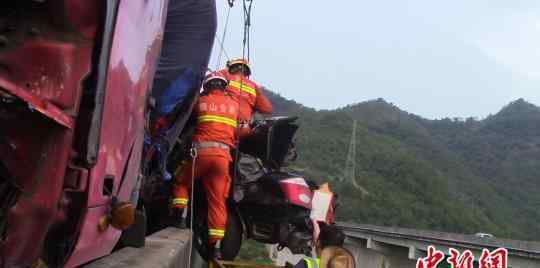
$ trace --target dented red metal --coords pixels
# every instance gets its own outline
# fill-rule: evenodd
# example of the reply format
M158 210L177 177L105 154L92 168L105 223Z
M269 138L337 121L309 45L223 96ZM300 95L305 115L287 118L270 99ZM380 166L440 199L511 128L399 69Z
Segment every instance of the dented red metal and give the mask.
M75 267L110 253L118 242L121 232L111 227L98 232L98 223L110 210L112 196L121 201L129 201L138 176L144 136L144 115L147 94L151 84L161 45L167 0L119 0L108 67L99 142L99 152L94 165L81 164L80 158L84 153L84 144L93 107L83 103L84 91L93 90L84 83L96 65L98 43L106 1L57 0L31 4L20 17L28 16L28 20L49 21L50 25L37 30L38 35L29 36L13 32L17 45L0 50L0 98L8 99L6 103L0 102L0 112L6 109L8 116L0 116L0 162L9 172L10 177L3 182L21 191L16 203L8 211L6 236L0 240L0 266L29 266L40 258L62 258L60 265L67 267ZM112 183L112 192L104 188L108 182ZM20 21L21 29L27 23Z
M24 101L29 105L31 109L35 109L50 119L63 126L69 129L74 129L74 121L72 117L71 117L58 107L50 102L26 90L20 88L11 82L4 78L0 77L0 89L11 95L19 98Z
M154 64L158 55L161 40L164 5L163 1L136 1L130 2L122 1L118 11L117 23L110 62L106 96L107 104L104 111L105 116L102 123L101 144L97 163L93 169L90 177L88 191L88 207L97 207L106 206L110 200L108 196L103 195L103 180L108 177L114 180L113 192L118 194L118 198L123 201L128 201L136 178L138 174L138 166L142 150L144 122L143 117L146 93L153 77ZM82 226L78 243L73 254L67 263L67 267L77 266L87 261L101 256L111 251L120 236L120 231L110 228L102 233L96 232L96 212L85 215L83 222L94 222ZM126 176L122 183L124 168L128 164ZM93 243L94 239L99 239L102 243Z
M285 196L289 203L303 207L311 210L311 203L313 196L313 194L309 187L303 178L289 178L291 179L286 179L279 182L279 184Z

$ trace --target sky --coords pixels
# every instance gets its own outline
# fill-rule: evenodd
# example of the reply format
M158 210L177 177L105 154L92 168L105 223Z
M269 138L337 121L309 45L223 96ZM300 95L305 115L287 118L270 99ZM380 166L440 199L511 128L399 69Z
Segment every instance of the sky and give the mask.
M254 81L288 98L317 109L332 109L355 103L378 98L383 98L404 110L431 119L449 117L483 117L495 113L508 103L519 97L540 106L540 0L462 0L444 1L422 0L390 0L370 1L364 0L316 1L253 0L251 58ZM243 18L240 0L231 9L224 45L226 54L231 58L242 57ZM216 0L218 7L218 38L222 39L228 7L225 0ZM226 57L224 53L219 66L220 43L216 41L209 68L223 67Z

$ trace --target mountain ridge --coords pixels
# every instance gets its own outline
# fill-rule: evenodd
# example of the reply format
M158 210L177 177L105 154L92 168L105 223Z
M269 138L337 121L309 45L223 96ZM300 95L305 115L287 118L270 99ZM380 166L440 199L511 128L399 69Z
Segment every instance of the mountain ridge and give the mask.
M540 106L528 101L523 98L519 98L502 107L499 111L494 114L491 114L481 119L475 116L470 116L465 118L459 117L453 117L449 116L441 118L429 119L420 115L408 112L393 103L388 101L383 98L377 98L359 102L356 102L332 109L318 109L304 105L292 99L287 98L278 93L273 92L271 89L263 88L264 93L273 104L278 104L278 108L273 113L277 115L284 115L284 112L292 108L289 106L298 106L304 109L316 112L330 112L342 110L357 106L368 104L377 104L383 106L391 107L410 115L421 119L433 121L447 120L449 119L455 121L464 121L468 120L481 121L488 119L490 117L496 116L507 111L516 110L523 110L524 107L529 109L540 110ZM284 110L282 106L284 102L287 107Z
M274 105L277 115L298 115L300 127L297 140L300 159L290 167L322 182L329 180L340 195L341 202L348 204L338 210L338 217L343 220L364 223L466 233L490 232L503 237L540 240L540 227L535 226L540 219L540 197L540 159L540 107L520 99L512 102L496 113L481 120L473 119L426 119L403 110L383 99L378 99L354 104L332 110L315 110L267 91L269 98ZM350 178L344 178L344 170L351 134L353 121L357 121L356 154L356 183L366 189L367 195L355 189Z

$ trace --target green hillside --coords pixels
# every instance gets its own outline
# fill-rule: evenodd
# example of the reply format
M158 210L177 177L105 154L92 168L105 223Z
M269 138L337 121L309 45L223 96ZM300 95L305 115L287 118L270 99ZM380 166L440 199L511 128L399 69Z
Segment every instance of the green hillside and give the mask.
M340 196L339 220L382 225L407 227L465 233L488 232L500 237L530 240L540 240L540 159L540 108L521 100L509 104L498 113L483 120L460 119L428 120L408 113L381 99L361 103L330 111L316 111L268 92L277 115L299 115L301 127L297 139L299 159L289 167L320 181L330 181ZM356 150L356 184L349 178L343 178L354 119L357 121Z

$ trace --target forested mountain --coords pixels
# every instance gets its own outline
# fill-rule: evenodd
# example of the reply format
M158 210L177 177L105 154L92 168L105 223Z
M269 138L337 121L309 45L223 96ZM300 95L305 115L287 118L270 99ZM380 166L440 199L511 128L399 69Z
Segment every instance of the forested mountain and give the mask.
M540 108L521 99L509 104L497 113L482 120L469 119L458 119L428 120L401 110L397 107L381 99L356 104L334 110L317 111L281 97L271 92L266 92L274 105L275 115L297 115L301 126L297 138L299 159L289 167L319 181L330 181L339 196L341 205L338 210L339 220L382 225L407 227L465 233L488 232L501 237L540 241ZM356 182L344 174L351 136L353 121L357 121L356 146Z

